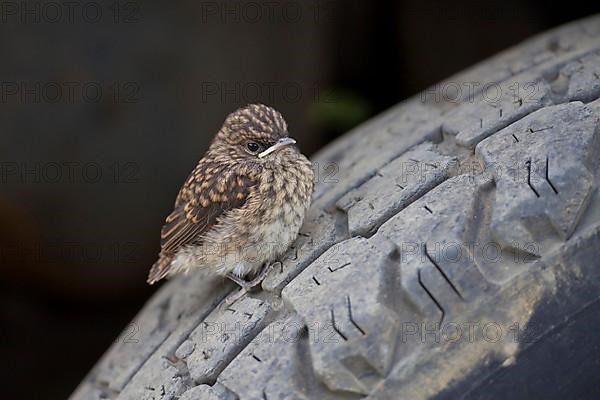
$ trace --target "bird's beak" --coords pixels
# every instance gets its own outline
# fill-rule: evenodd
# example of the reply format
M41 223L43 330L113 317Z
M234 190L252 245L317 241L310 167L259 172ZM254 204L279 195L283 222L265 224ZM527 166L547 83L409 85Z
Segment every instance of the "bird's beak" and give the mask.
M258 158L263 158L270 154L279 150L289 145L295 144L296 142L297 141L292 138L288 137L284 137L284 138L279 139L276 143L262 152L258 154Z

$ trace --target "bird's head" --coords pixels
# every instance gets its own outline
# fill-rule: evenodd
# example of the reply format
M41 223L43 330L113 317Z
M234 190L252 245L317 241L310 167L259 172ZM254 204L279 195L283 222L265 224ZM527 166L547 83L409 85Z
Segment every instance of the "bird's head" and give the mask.
M298 150L293 145L297 142L292 138L288 136L287 124L281 114L271 107L261 104L252 104L237 110L229 115L211 145L211 151L215 152L232 160L241 162L249 161L261 164L266 164L281 160L287 155L297 154Z

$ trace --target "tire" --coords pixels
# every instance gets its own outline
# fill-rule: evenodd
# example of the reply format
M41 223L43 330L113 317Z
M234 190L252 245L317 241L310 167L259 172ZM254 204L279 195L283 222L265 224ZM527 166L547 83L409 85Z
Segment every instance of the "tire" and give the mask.
M537 36L423 92L360 126L313 157L319 176L311 210L297 241L263 283L262 290L251 293L229 307L220 303L235 286L221 279L208 279L199 274L175 278L161 287L78 387L71 399L357 399L369 395L376 399L598 398L600 389L596 382L600 359L600 339L596 333L600 317L600 197L598 193L600 150L600 15Z

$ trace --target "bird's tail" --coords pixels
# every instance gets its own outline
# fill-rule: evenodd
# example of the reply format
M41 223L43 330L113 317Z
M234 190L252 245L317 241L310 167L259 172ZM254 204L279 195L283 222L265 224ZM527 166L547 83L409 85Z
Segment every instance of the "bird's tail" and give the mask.
M171 257L163 255L160 255L158 260L154 264L151 268L147 279L147 283L151 285L157 282L167 276L169 272L170 268L171 261Z

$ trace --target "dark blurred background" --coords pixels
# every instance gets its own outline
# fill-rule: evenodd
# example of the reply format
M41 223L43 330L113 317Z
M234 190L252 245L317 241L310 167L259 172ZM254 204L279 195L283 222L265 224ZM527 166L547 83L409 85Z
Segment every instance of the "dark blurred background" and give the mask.
M303 150L310 154L360 122L440 80L538 32L598 12L592 3L528 0L428 2L420 0L384 1L332 0L246 1L186 1L157 3L134 0L64 2L0 1L0 354L0 375L5 381L2 398L65 399L156 288L145 285L145 276L157 253L160 227L183 180L202 154L228 112L253 101L273 105L285 115Z

